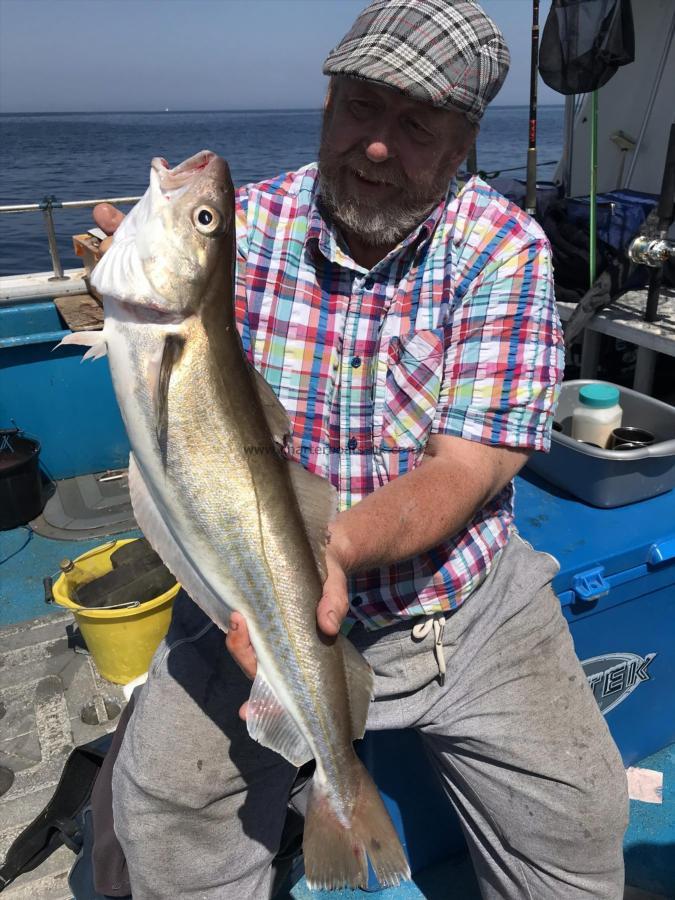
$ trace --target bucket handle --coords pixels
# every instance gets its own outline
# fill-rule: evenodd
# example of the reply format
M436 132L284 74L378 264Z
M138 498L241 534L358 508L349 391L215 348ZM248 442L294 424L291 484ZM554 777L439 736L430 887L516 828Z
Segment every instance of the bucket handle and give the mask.
M78 612L83 612L106 610L131 609L141 606L141 602L136 600L137 601L131 601L124 603L108 606L86 607L82 606L78 607Z
M18 429L8 429L0 431L0 451L8 450L11 454L15 452L11 442L10 438L18 436Z
M37 436L18 426L13 419L13 427L7 428L0 428L0 438L5 437L14 437L19 436L24 437L34 442L41 447L41 442Z

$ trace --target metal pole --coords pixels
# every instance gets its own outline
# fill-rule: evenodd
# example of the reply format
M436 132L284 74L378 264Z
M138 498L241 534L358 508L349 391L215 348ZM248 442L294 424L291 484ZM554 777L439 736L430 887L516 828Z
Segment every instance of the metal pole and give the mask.
M123 197L118 197L110 198L79 201L65 201L60 205L64 208L83 208L92 207L101 203L108 203L114 205L135 203L141 199L141 196L125 196Z
M590 187L590 286L594 284L596 277L597 224L597 184L598 162L598 90L592 92L591 103L591 162Z
M527 159L526 206L526 212L533 217L536 213L537 152L536 148L537 134L537 93L538 71L539 31L539 0L533 0L533 9L531 55L530 101L529 122L529 139Z
M107 203L115 205L134 203L140 200L141 196L128 196L86 200L57 202L53 200L53 206L61 208L90 208L102 203ZM44 210L46 200L44 203L0 205L0 213L5 214L9 214L25 212L40 211Z
M52 211L54 205L60 205L54 197L46 197L43 202L42 209L47 233L49 248L54 274L50 281L59 281L68 280L68 277L64 275L59 253L57 243Z
M659 236L665 239L673 219L675 204L675 122L670 129L660 195L659 202L657 209ZM655 322L658 317L658 305L663 276L663 264L659 268L650 270L648 294L645 316L645 322Z

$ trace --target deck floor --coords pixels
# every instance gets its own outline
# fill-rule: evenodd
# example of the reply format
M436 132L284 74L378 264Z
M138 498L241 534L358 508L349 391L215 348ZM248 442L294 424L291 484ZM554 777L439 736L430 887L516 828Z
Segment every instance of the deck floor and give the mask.
M57 572L61 558L75 557L103 541L53 541L22 529L0 533L0 679L0 765L14 774L13 784L0 799L0 860L16 835L37 815L51 797L70 749L114 728L118 717L106 721L106 704L113 713L125 704L121 689L100 677L90 657L73 650L71 615L57 607L45 607L42 578ZM631 800L631 819L625 842L627 881L626 900L652 900L657 897L675 899L675 745L643 761L640 766L664 772L663 804L651 804ZM370 895L382 900L452 900L478 900L480 894L468 859L445 861L416 875L412 883ZM75 857L63 847L35 871L19 879L2 894L9 900L64 900L71 897L66 878ZM336 893L310 892L302 878L282 900L334 900ZM368 896L362 891L339 892L340 900L354 900ZM98 712L99 724L88 724L83 719L84 708Z

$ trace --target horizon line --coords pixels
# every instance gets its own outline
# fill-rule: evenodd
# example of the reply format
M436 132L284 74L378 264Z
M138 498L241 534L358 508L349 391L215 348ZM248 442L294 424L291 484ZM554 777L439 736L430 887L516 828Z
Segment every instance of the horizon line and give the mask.
M58 110L49 111L43 110L31 110L0 111L0 116L24 115L28 116L67 115L94 115L98 114L109 115L129 114L148 115L215 113L242 113L319 112L323 112L323 106L316 107L252 107L209 109L140 109L136 110L118 109L110 110L106 109ZM528 102L514 103L492 104L488 109L527 108ZM540 103L537 108L564 108L565 103Z

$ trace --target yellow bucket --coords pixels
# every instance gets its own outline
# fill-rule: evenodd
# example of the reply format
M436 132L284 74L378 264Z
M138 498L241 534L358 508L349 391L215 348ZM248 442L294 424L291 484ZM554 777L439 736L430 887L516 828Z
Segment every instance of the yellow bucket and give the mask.
M73 601L75 587L112 571L111 555L117 548L135 539L124 539L102 545L78 557L71 572L61 574L53 586L53 596L56 603L72 611L88 648L101 675L112 683L125 684L147 671L153 654L169 628L173 601L180 588L178 583L162 594L136 607L111 609L86 609Z

